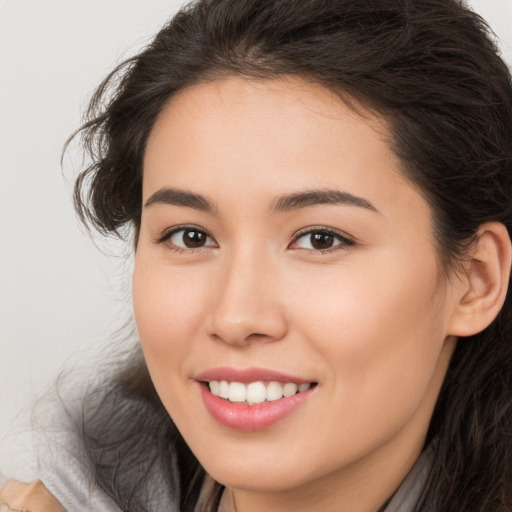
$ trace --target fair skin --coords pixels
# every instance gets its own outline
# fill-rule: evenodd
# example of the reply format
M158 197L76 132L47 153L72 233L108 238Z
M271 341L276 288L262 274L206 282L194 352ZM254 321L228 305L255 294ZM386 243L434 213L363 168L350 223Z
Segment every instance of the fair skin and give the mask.
M493 319L503 301L506 260L510 269L510 242L499 225L489 224L482 232L484 258L475 256L463 276L446 275L439 267L429 207L419 191L403 176L398 162L386 141L387 127L383 120L369 114L362 118L322 87L295 79L258 81L232 77L183 90L166 105L150 135L144 161L143 206L133 281L134 312L147 365L162 402L206 471L232 490L238 512L278 511L375 512L398 487L422 451L431 414L458 336L477 332ZM239 369L258 368L286 374L312 384L306 399L280 420L260 429L243 429L220 423L207 408L201 394L208 389L198 376L214 367ZM312 191L342 192L330 204L322 194L284 206L281 198ZM171 190L195 194L193 203L190 195L162 193Z

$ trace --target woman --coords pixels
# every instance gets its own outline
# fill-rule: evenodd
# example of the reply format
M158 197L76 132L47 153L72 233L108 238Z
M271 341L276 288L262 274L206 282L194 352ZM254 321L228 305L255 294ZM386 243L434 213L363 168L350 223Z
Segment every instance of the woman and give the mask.
M511 431L512 373L512 312L508 288L512 257L512 88L510 74L489 37L485 23L457 0L293 1L202 1L178 13L146 50L114 71L97 91L81 134L94 163L77 180L75 198L79 216L102 232L123 234L131 227L136 251L133 285L134 310L143 356L136 353L103 386L92 391L70 415L80 430L80 462L90 480L89 495L102 502L102 510L191 510L454 511L507 511L512 509ZM80 503L59 478L47 473L38 489L55 506L79 510ZM11 503L21 488L5 490Z

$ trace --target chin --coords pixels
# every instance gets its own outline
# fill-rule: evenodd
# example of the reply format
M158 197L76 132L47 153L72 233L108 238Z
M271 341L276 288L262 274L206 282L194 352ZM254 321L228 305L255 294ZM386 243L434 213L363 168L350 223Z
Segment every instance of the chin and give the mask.
M244 471L238 471L215 469L212 473L208 472L215 480L229 488L251 491L266 492L283 492L291 490L305 483L303 478L293 470L288 472L276 471L273 467L270 472L268 466L264 469L259 468L248 468Z

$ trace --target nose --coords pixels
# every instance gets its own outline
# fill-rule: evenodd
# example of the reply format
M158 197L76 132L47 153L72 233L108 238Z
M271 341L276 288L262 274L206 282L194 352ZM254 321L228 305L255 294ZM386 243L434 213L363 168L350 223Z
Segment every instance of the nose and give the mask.
M278 290L276 271L271 263L260 256L253 254L244 256L240 254L227 259L217 277L218 293L214 294L215 303L210 316L209 329L210 336L231 345L242 347L257 340L262 341L277 341L284 337L287 331L287 323L284 306L280 301L280 294Z

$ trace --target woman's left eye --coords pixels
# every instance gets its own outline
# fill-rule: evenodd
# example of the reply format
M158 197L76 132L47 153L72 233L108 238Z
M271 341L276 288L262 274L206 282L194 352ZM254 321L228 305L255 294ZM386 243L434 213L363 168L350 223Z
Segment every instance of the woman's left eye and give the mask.
M314 229L298 235L290 246L293 249L303 249L322 252L350 246L354 245L355 241L335 231L324 229Z

